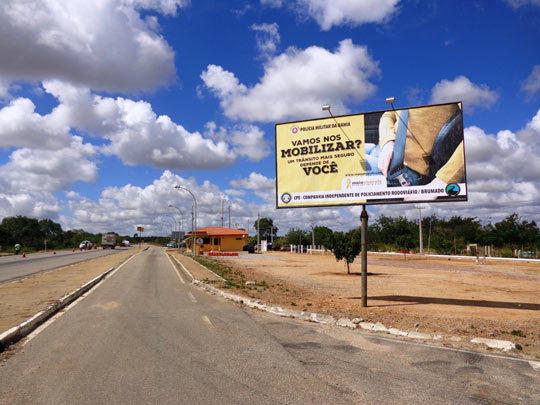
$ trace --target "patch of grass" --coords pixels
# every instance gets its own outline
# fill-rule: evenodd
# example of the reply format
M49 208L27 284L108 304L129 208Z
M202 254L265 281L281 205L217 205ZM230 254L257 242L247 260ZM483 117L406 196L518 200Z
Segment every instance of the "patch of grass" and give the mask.
M470 325L470 329L476 329L476 326L472 324Z
M519 344L515 344L515 347L516 349L521 351L522 350L522 346Z
M305 305L309 306L312 306L312 303L308 303Z
M523 337L525 336L522 330L512 330L510 333L515 336Z

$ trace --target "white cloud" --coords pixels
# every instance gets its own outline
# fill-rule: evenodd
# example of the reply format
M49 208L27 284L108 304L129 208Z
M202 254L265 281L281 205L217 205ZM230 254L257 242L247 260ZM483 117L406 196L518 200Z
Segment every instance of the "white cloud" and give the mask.
M490 90L487 85L477 85L473 83L465 76L458 76L452 81L444 79L439 82L433 87L432 92L431 103L440 103L456 101L463 101L465 110L472 110L476 107L485 108L489 108L497 101L498 97L497 92Z
M175 77L174 51L156 31L156 19L142 20L138 10L151 10L166 14L174 14L179 7L185 6L188 2L175 0L107 0L97 1L75 0L5 0L0 3L0 26L2 30L2 39L0 43L0 74L11 81L20 80L36 82L55 78L100 90L115 91L147 90L170 83Z
M43 116L35 112L35 105L30 99L24 98L19 98L11 101L11 103L0 110L0 147L26 147L31 148L54 149L60 148L69 143L70 139L69 129L52 114Z
M540 0L506 0L506 1L510 6L514 8L518 8L522 6L531 5L540 6Z
M262 24L253 24L251 27L252 30L256 32L256 37L257 47L262 57L268 58L275 54L280 41L279 28L277 23L269 24L266 23Z
M296 9L301 13L315 19L323 31L330 30L333 26L346 25L356 26L368 23L378 23L388 21L397 10L396 6L399 0L334 0L330 1L326 0L296 0Z
M540 93L540 65L535 65L531 73L527 78L523 84L521 88L531 96L536 95L534 94Z
M233 151L237 156L244 156L253 161L259 161L270 154L269 145L264 139L264 132L256 126L252 125L244 125L232 131L232 137L231 141L234 146Z
M377 62L373 61L366 47L355 45L349 38L340 42L338 49L334 52L315 46L302 50L290 47L286 52L267 61L264 70L264 75L258 84L249 88L242 84L234 74L225 70L220 66L210 65L201 75L204 84L218 97L226 115L233 119L265 122L283 120L289 118L300 119L306 117L313 117L321 114L321 105L331 103L334 112L343 113L348 112L344 102L351 100L362 101L375 91L375 86L368 80L379 73Z
M29 192L21 189L19 193L11 195L0 193L0 217L7 217L19 215L36 218L43 218L56 219L61 209L61 207L57 200L51 193L45 192Z
M44 82L46 91L58 98L61 103L51 113L66 126L87 132L110 141L102 149L104 153L117 155L126 165L146 164L155 167L177 170L192 169L215 169L233 164L236 157L224 140L215 141L206 138L198 132L191 133L165 115L159 116L155 113L149 103L122 98L114 98L92 95L88 89L74 87L61 82ZM214 136L217 130L210 124L209 130Z
M97 167L95 162L91 160L96 154L95 146L87 143L83 145L82 138L74 136L68 144L57 150L46 150L23 148L15 150L11 155L8 163L0 167L0 189L7 194L17 194L23 191L28 192L36 192L45 191L50 192L65 189L76 181L93 182L97 180Z
M264 6L266 6L278 8L282 6L283 2L282 0L260 0L261 4Z
M259 173L251 172L248 178L243 178L235 180L230 181L229 183L232 187L246 189L254 191L270 190L275 188L275 179L269 178Z
M259 197L264 200L270 203L275 200L275 179L268 178L260 173L252 172L248 178L243 178L230 181L229 184L233 187L237 189L244 189L252 191Z

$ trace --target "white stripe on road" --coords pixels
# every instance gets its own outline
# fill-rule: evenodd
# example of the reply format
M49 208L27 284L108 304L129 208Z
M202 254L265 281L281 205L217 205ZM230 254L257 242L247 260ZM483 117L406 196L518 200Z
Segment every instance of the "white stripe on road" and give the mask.
M188 295L190 299L193 303L197 303L197 300L196 299L190 291L188 294Z
M172 267L175 271L178 277L182 284L185 284L185 282L180 273L176 267L173 263L170 256L167 253L167 257Z
M203 316L202 318L205 323L211 328L213 329L214 327L210 320L207 316Z

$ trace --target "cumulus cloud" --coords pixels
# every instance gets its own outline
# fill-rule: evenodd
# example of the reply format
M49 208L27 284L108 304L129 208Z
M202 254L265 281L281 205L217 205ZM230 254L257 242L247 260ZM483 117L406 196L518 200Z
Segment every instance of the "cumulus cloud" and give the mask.
M514 8L518 8L522 6L531 5L540 6L540 0L506 0L506 1L510 6Z
M531 73L527 78L523 84L521 88L531 96L540 93L540 65L535 65Z
M0 191L0 217L7 217L19 215L36 218L43 218L56 219L61 209L61 206L56 198L51 193L45 192L29 192L21 189L19 193L13 194L5 194Z
M251 191L264 200L268 202L271 202L275 200L275 179L269 178L259 173L253 172L246 178L242 178L230 181L229 184L236 189L243 189Z
M66 145L70 140L69 129L52 114L43 116L35 112L35 105L30 99L24 98L20 98L10 101L10 104L0 110L0 147L4 148L13 147L21 147L49 149L56 149Z
M233 151L237 156L244 156L253 161L259 161L270 154L269 144L264 139L264 132L256 126L252 125L243 125L236 129L232 130L232 137L231 141L234 146Z
M464 108L472 110L477 107L482 108L489 108L498 100L498 93L489 89L488 85L477 85L473 83L465 76L458 76L452 81L444 79L439 82L433 87L432 92L431 103L442 103L462 100L464 104Z
M5 0L0 3L0 24L2 36L0 43L0 74L10 81L21 80L35 82L56 78L99 90L116 91L147 90L170 83L175 77L174 52L161 35L156 32L157 21L149 16L142 20L139 10L154 11L165 14L175 14L178 8L187 5L188 1L178 0L110 0L98 1L74 0L70 1L56 0Z
M81 137L73 136L70 142L62 148L55 150L32 149L26 148L17 149L10 155L8 163L0 167L0 188L7 194L16 194L22 191L44 191L51 192L64 189L70 186L73 182L78 181L92 182L97 180L97 165L92 159L96 154L96 148L90 144L83 144Z
M278 8L282 6L283 2L282 0L260 0L262 5L265 6L273 7Z
M229 183L232 187L251 190L254 191L269 190L275 188L275 179L269 178L259 173L253 172L246 178L243 178L230 181Z
M468 189L470 197L469 208L482 211L486 209L499 207L501 212L516 212L527 213L530 218L538 220L540 193L540 142L540 109L533 119L526 125L524 129L515 133L508 130L502 130L494 134L488 134L483 130L477 127L470 127L465 129L465 141L467 160L467 171Z
M230 149L229 144L222 140L216 141L205 137L199 132L191 133L182 126L175 123L166 115L158 116L153 110L151 105L144 101L135 101L120 97L114 98L95 95L85 88L80 88L56 81L44 82L44 89L61 101L51 114L60 123L69 128L73 128L109 141L101 149L105 154L118 156L126 165L146 164L157 168L164 168L176 170L195 169L214 169L223 167L234 163L236 156ZM210 125L207 130L214 134L217 130Z
M115 229L123 233L133 233L137 226L144 226L146 235L164 235L170 233L171 228L178 229L178 223L183 215L184 231L191 230L191 223L188 227L193 200L190 194L186 191L175 189L176 184L188 188L195 196L197 203L197 227L221 226L221 211L215 208L221 206L222 194L218 186L208 181L199 184L192 178L184 178L169 171L164 171L161 176L150 184L142 187L129 184L122 186L105 188L102 192L100 198L96 201L91 200L75 195L68 201L67 206L72 215L62 217L62 223L66 229L82 228L95 232L100 232L104 229ZM231 206L231 224L239 223L247 224L250 213L256 212L256 207L236 198L230 198L227 204ZM168 205L174 205L180 209L181 213Z
M253 24L251 27L252 30L256 32L256 39L257 47L262 57L266 58L270 57L276 53L280 41L279 28L277 23L269 24L265 23L263 24Z
M314 19L320 26L322 30L326 31L330 30L333 26L346 25L356 26L368 23L377 23L384 22L391 18L397 10L397 4L400 0L334 0L330 1L324 0L296 0L296 7L299 12Z
M375 87L369 80L379 74L378 63L371 58L366 47L354 44L349 38L340 42L339 46L333 53L316 45L303 50L292 47L282 54L268 60L264 67L264 74L259 83L251 87L244 86L233 73L224 70L221 66L209 65L201 75L204 85L219 98L221 106L228 117L241 120L268 122L292 118L297 119L319 115L321 105L331 103L335 112L344 113L348 111L344 102L351 100L362 101L375 91Z

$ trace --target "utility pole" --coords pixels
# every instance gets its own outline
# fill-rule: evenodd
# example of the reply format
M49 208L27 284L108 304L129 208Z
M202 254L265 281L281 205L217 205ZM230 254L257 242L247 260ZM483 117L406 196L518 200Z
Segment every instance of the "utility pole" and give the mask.
M259 253L260 251L260 214L258 214L257 225L257 246Z
M314 221L311 222L312 234L312 249L315 249L315 245L314 232Z
M419 206L417 208L419 212L419 242L420 254L424 253L423 252L423 243L422 224L422 218L421 211L423 208Z
M229 228L231 228L231 206L230 204L228 208L229 218Z
M222 199L221 202L221 226L223 229L224 225L224 199Z

